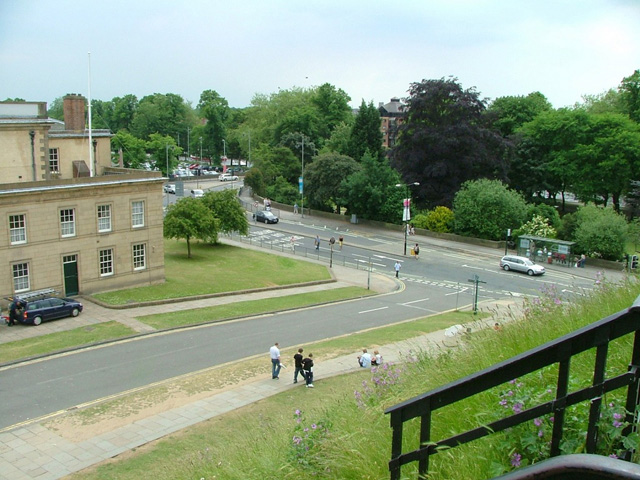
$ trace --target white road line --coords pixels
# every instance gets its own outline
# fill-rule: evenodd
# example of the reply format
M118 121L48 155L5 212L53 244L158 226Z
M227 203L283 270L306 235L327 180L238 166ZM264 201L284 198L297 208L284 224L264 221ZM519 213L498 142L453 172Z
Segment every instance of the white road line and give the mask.
M383 310L388 308L390 308L385 306L385 307L378 308L364 311L357 312L360 314L368 313L376 311Z
M423 298L425 299L421 299L408 302L403 303L400 305L406 306L415 303L427 301L430 299L428 298Z

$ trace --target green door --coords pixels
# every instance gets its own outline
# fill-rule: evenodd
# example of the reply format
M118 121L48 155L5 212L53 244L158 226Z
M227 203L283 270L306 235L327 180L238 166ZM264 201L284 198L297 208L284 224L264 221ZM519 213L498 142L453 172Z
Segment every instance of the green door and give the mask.
M63 261L64 283L65 295L68 296L77 295L79 292L79 285L77 261L77 255L67 255L63 257Z

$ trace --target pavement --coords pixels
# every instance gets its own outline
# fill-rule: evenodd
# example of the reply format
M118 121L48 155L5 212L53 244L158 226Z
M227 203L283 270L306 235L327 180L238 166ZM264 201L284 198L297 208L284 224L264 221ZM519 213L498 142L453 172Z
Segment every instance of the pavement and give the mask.
M45 419L35 419L0 431L0 478L14 480L52 480L59 479L185 428L292 388L302 388L289 381L274 382L267 376L225 390L175 408L147 417L105 433L98 433L93 437L76 441L61 436L54 430L46 427ZM7 342L114 320L118 321L130 327L140 334L154 334L154 329L136 319L143 315L225 304L242 301L330 289L353 285L370 288L380 294L392 294L403 286L390 274L373 273L370 277L367 271L334 265L332 269L334 282L283 289L252 292L149 306L141 306L120 310L112 310L83 299L85 310L79 317L46 323L36 327L17 326L13 327L0 326L0 344ZM455 348L459 339L449 331L440 331L409 340L376 347L383 353L385 362L400 362L410 351L422 351L433 348ZM321 361L314 369L317 387L323 379L357 370L356 357L359 352ZM479 303L479 310L490 314L489 318L479 323L466 326L473 330L510 319L519 305L506 301ZM304 220L290 212L279 212L284 224L288 221L323 224L333 229L348 228L351 234L369 235L376 230L366 226L328 220L306 215ZM419 237L415 237L421 245L439 246L489 255L499 256L494 249ZM587 267L576 272L593 279L597 270ZM386 232L385 235L396 235L400 242L403 237L402 232ZM293 371L283 371L282 380L292 375ZM245 248L259 248L244 244L238 244ZM290 255L287 251L273 254ZM0 371L11 365L0 366ZM228 239L222 240L229 243L236 243Z

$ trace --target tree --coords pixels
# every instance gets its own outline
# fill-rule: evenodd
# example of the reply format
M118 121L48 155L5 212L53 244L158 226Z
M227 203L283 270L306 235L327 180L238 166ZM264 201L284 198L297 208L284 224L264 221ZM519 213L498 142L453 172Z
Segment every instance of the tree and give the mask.
M312 91L311 102L317 110L320 120L320 126L319 135L323 140L327 140L331 135L336 126L342 123L349 122L352 116L349 104L351 98L342 89L338 89L329 83L326 83Z
M619 91L621 95L624 110L633 121L640 123L640 70L635 70L633 74L623 79L619 87Z
M62 121L64 121L64 114L63 103L64 105L63 97L58 97L49 105L48 112L48 117Z
M320 153L337 153L343 155L348 155L349 151L349 144L352 128L351 123L342 122L334 128L330 137L325 143Z
M229 234L236 232L241 235L248 235L248 224L245 212L237 197L235 189L226 189L221 191L210 191L206 192L202 199L203 202L217 221L218 232ZM217 231L216 236L212 238L213 242L217 243Z
M194 198L186 197L174 203L169 206L164 220L163 231L164 238L186 239L188 254L188 258L191 258L191 252L190 243L191 239L200 239L206 241L213 239L217 239L218 225L218 220L211 215L211 212L200 198Z
M619 91L614 89L610 89L600 94L592 95L582 95L582 103L578 103L573 107L576 109L582 109L589 113L595 114L608 113L624 113L624 106L622 102L622 97Z
M129 94L122 97L115 97L112 99L113 107L112 117L110 123L110 129L114 132L118 132L121 130L131 131L131 127L138 107L138 100L136 96L131 94Z
M628 225L624 217L610 208L602 208L591 205L587 205L580 208L577 212L577 227L575 231L573 240L577 243L576 250L590 256L613 260L620 260L625 250L625 245L629 232Z
M527 205L521 194L509 189L500 181L484 179L465 182L455 197L453 209L454 215L454 232L461 235L493 240L501 240L508 229L515 229L521 226L526 219Z
M361 167L357 169L344 180L340 188L341 196L339 203L344 204L348 207L349 212L356 214L362 218L383 221L391 223L400 223L402 219L403 205L403 200L406 190L395 187L400 181L399 175L385 162L381 161L366 151L362 158Z
M147 142L132 135L124 130L121 130L112 137L111 142L111 147L115 154L114 163L118 163L120 150L122 151L123 161L123 166L126 168L131 168L136 169L141 168L143 164L147 161L146 150Z
M493 118L491 119L493 126L499 130L504 137L510 136L520 127L524 124L532 120L539 114L543 112L552 110L552 105L541 92L534 92L524 96L510 96L500 97L493 101L486 111L486 115Z
M181 96L174 94L159 94L155 94L143 97L140 101L131 125L131 133L137 137L147 140L151 134L156 133L167 136L173 136L177 132L185 130L189 116L190 109Z
M480 178L506 179L507 164L506 159L511 144L498 133L488 128L484 123L483 113L485 106L474 89L464 90L455 78L435 80L426 80L410 85L410 98L406 100L407 114L405 122L399 126L398 141L392 152L392 166L398 170L406 183L420 182L418 200L432 206L450 206L456 193L464 182Z
M368 105L362 100L359 111L356 117L352 128L348 146L350 157L359 162L367 150L375 159L382 158L382 143L383 137L380 129L381 121L379 111L374 106L372 101Z
M202 135L202 142L203 150L209 152L211 157L218 157L223 153L224 149L223 140L226 141L226 123L229 117L229 108L227 100L219 95L215 90L206 90L201 93L199 102L197 108L202 118L206 119L206 122L202 128L202 132L197 133L198 136Z
M308 198L311 207L326 211L331 211L334 206L340 206L340 199L346 197L341 190L341 183L343 179L360 169L359 164L350 157L336 154L321 154L316 157L309 167L305 165L304 186L305 197Z
M169 136L165 136L155 133L150 135L150 139L147 143L147 151L151 154L152 166L153 169L163 172L167 177L172 169L173 159L182 154L182 149L176 146L174 137ZM169 163L169 172L167 172L167 159Z

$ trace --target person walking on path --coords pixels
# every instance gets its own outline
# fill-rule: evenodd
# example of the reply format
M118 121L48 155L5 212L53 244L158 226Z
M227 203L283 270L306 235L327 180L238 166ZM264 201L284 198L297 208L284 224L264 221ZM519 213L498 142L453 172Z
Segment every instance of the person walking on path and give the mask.
M279 373L281 368L280 357L279 343L277 341L270 349L270 355L272 367L272 379L279 379Z
M413 250L414 250L415 259L417 260L419 256L419 253L420 249L418 243L416 243Z
M318 250L319 250L320 246L320 239L318 235L317 235L315 239L315 249Z
M341 252L343 246L344 240L344 236L342 235L340 235L338 240L339 242L339 248Z
M293 356L295 366L294 377L293 384L299 383L297 379L299 373L306 381L305 373L303 369L303 349L299 348L297 353Z
M298 205L296 202L294 205L293 212L294 214L298 214Z
M401 267L401 263L397 260L394 266L395 273L395 277L398 278L399 278L399 272Z
M313 359L313 354L309 353L308 357L304 358L302 362L304 372L304 376L306 380L306 388L314 388L313 381L313 368L314 364Z

